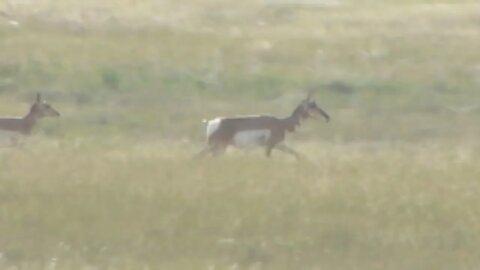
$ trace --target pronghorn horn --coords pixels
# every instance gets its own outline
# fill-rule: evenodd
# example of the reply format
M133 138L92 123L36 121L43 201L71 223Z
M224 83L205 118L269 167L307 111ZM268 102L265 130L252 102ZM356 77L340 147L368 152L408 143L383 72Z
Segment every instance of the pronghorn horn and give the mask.
M311 89L307 92L307 96L305 100L306 101L311 101L313 97L314 91L315 90Z

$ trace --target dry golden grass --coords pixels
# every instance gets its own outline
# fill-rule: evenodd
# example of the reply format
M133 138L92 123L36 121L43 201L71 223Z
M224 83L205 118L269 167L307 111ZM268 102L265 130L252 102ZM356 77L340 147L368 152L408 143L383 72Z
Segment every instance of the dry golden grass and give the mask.
M259 154L233 151L223 158L193 161L189 158L199 147L191 144L166 141L139 142L133 144L119 139L109 145L91 146L92 142L56 142L45 140L31 142L26 149L5 150L1 153L0 194L1 205L0 218L2 266L6 268L16 266L22 269L167 269L225 269L235 267L242 269L343 269L347 268L370 269L470 269L479 263L475 250L480 247L479 231L478 166L479 158L476 143L452 145L444 143L414 144L364 144L300 143L295 146L308 156L310 161L299 163L279 154L269 161Z

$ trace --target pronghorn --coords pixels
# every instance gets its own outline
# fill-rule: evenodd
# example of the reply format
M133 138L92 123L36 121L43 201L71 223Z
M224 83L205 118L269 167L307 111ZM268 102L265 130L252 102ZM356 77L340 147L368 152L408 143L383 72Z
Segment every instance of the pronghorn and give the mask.
M60 116L60 113L54 109L51 105L44 101L39 93L37 93L36 100L31 106L30 110L26 116L22 117L0 117L0 133L3 135L7 135L10 140L10 143L14 145L18 142L19 135L23 135L26 136L30 134L33 128L36 123L40 118L49 117L56 117Z
M209 153L216 155L223 153L230 144L238 148L261 147L265 148L265 154L269 158L273 149L275 149L290 154L300 159L300 154L283 143L287 132L294 132L304 119L315 116L321 116L325 118L328 123L330 117L325 111L321 109L313 99L310 92L307 98L300 103L294 110L290 116L282 118L268 115L241 116L237 117L220 117L207 121L206 132L207 142L208 146L195 156L201 157Z

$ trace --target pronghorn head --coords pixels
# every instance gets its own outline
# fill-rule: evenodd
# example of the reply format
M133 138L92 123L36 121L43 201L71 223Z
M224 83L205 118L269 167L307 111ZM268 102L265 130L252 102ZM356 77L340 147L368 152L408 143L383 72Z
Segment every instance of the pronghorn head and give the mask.
M303 101L302 102L301 106L303 107L302 117L304 118L308 118L310 117L314 118L323 117L327 122L330 120L330 116L322 109L318 106L316 102L313 98L313 94L311 90L308 94L307 98Z
M59 117L60 113L56 110L49 104L46 101L42 100L40 93L37 93L36 99L34 103L32 105L30 110L30 114L34 115L34 116L39 118L46 117Z

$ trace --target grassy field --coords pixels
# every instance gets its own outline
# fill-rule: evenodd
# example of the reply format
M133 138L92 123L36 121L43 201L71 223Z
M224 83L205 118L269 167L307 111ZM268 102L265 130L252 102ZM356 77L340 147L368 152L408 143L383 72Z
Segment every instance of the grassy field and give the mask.
M0 0L0 115L24 115L36 92L40 90L63 117L43 120L21 149L0 148L0 269L233 269L396 269L477 269L480 265L477 253L480 247L480 125L480 15L477 1L398 0L324 1L197 1L109 0L102 1ZM220 115L266 113L287 115L310 89L315 89L318 103L333 116L330 124L310 120L287 142L309 158L301 163L279 153L268 161L260 151L246 152L232 151L220 159L190 160L204 145L203 119Z

